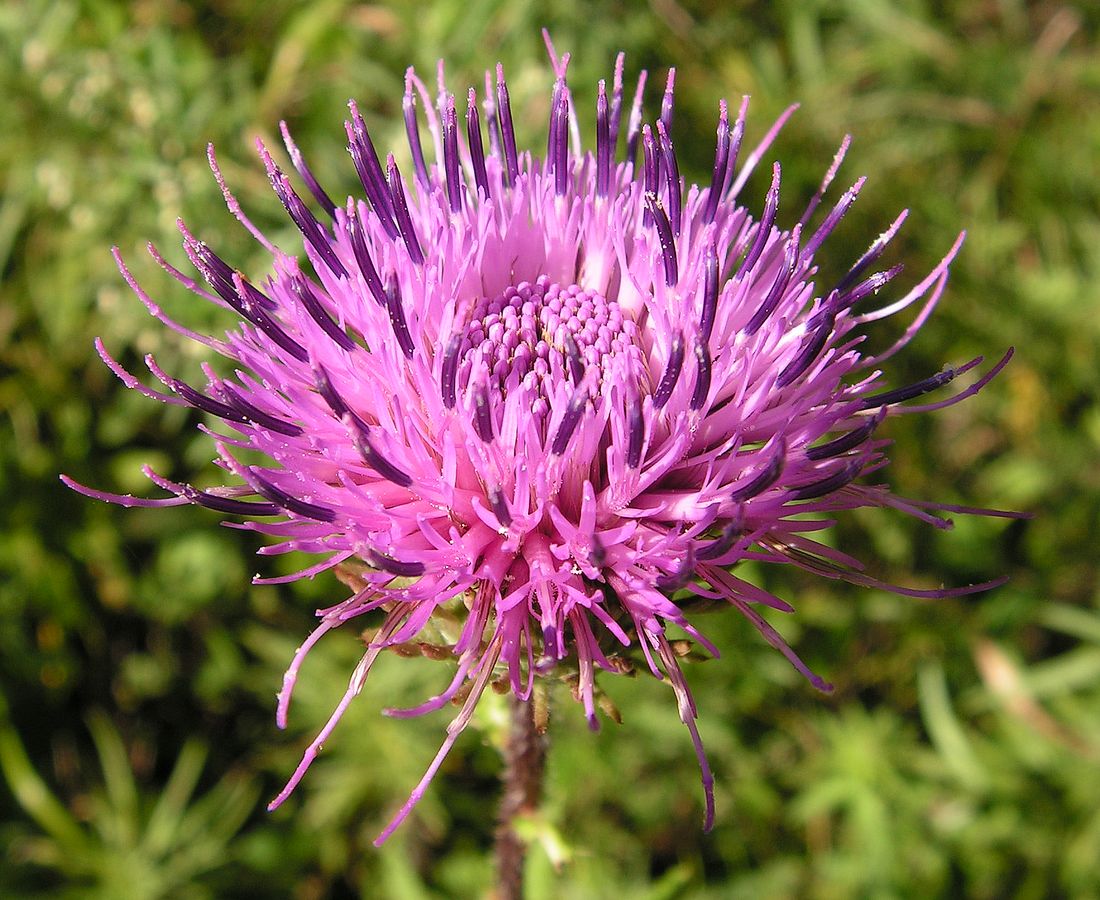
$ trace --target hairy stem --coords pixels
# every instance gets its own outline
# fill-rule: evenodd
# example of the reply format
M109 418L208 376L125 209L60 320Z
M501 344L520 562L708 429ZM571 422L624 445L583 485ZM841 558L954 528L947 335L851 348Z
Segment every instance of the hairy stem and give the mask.
M511 710L511 726L504 754L505 769L501 779L503 785L496 836L496 856L498 875L497 900L521 900L523 889L523 873L527 844L515 830L516 819L537 809L541 796L547 743L536 721L533 701L523 701L513 696L509 699Z

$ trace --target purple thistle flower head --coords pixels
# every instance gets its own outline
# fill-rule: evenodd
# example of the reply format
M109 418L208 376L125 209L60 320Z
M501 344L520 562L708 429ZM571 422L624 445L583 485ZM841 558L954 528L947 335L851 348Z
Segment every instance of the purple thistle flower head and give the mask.
M818 284L815 257L864 184L860 178L814 226L815 213L845 154L846 140L808 207L794 226L781 225L779 164L758 219L737 198L794 108L787 109L754 150L741 157L747 97L734 117L721 102L710 184L688 186L679 173L673 131L673 71L656 122L642 124L643 71L630 109L624 109L623 55L596 91L595 150L582 150L567 65L549 46L554 74L545 157L518 149L503 68L487 74L484 97L469 89L464 114L441 74L435 99L410 68L403 103L413 170L403 177L392 155L382 161L354 102L345 129L364 195L337 205L320 186L283 125L288 154L314 203L309 203L263 145L258 148L275 193L303 237L301 248L285 253L251 225L209 158L231 210L272 255L272 273L254 285L180 223L184 247L205 286L153 255L175 279L241 320L225 340L199 335L168 319L117 258L122 274L156 318L232 362L231 377L206 368L206 386L187 385L145 360L164 391L144 386L96 343L102 358L127 385L159 401L197 408L225 423L214 439L230 484L204 490L145 472L170 498L140 499L69 484L87 495L131 506L206 505L276 539L269 552L301 550L321 554L321 563L291 578L354 565L353 595L326 610L288 667L276 719L284 727L298 671L308 651L325 633L374 610L385 612L341 700L272 808L294 789L383 650L411 640L442 607L465 615L453 652L458 670L442 693L402 716L438 709L469 689L436 759L380 839L384 840L416 803L491 682L504 677L517 697L529 698L537 678L564 664L575 668L583 711L596 728L595 672L622 668L617 652L638 649L652 674L670 683L702 767L708 829L713 821L712 779L696 726L696 708L666 630L672 624L717 656L677 602L688 591L732 605L817 688L829 690L757 611L762 605L789 613L791 605L733 574L739 560L788 563L821 575L926 598L984 590L994 583L930 592L880 585L854 559L811 538L840 510L889 506L943 528L939 511L984 512L906 500L862 479L887 463L876 430L888 416L939 409L978 392L1008 361L1011 350L981 377L947 400L904 406L981 363L980 357L905 387L888 387L878 366L911 341L940 298L962 235L936 267L898 299L870 311L867 304L902 268L876 268L906 216L902 213L833 286ZM862 353L863 326L913 306L920 310L897 343L875 356ZM241 450L261 452L268 464L244 463Z

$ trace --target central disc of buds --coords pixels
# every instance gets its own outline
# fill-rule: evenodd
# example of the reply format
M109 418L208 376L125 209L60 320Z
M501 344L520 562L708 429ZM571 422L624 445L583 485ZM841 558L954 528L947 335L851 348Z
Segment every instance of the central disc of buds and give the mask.
M507 287L494 298L481 298L473 307L459 350L458 384L463 389L479 372L488 374L489 383L505 395L521 386L534 396L531 412L541 424L547 418L552 386L570 380L578 386L590 369L599 376L593 384L595 388L612 359L633 350L636 325L622 311L617 303L593 289L574 284L560 285L544 275L535 280Z

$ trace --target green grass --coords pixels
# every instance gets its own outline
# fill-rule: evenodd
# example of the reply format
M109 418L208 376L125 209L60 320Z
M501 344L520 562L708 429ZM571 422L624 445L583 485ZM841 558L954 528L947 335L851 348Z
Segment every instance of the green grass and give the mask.
M1017 359L978 399L928 418L893 420L891 482L900 494L1034 511L1029 523L965 520L943 535L879 513L851 517L836 539L877 561L875 574L905 583L962 584L1008 572L1012 583L989 595L930 603L815 582L789 572L758 573L800 610L782 626L808 661L838 684L834 696L819 698L738 620L715 614L704 623L726 655L689 669L718 786L718 828L702 836L698 771L669 690L647 678L602 680L625 721L591 735L563 686L554 696L548 792L530 862L530 898L929 897L1098 897L1100 887L1100 612L1094 531L1100 519L1100 169L1100 13L1088 2L795 0L777 3L447 0L427 4L218 0L203 3L34 1L0 7L0 673L0 895L119 897L119 873L136 873L149 897L475 897L488 890L497 757L492 707L462 740L414 818L382 852L368 844L432 756L448 719L384 720L380 707L415 702L450 677L445 666L387 657L294 800L273 816L262 810L344 684L357 650L354 634L334 636L308 663L290 736L273 727L273 693L315 607L342 594L331 577L283 588L249 586L249 575L287 564L251 558L257 544L200 509L122 510L80 499L58 484L58 471L113 490L141 490L144 460L173 477L204 477L212 451L184 413L126 392L93 354L97 334L126 362L152 351L170 372L197 369L197 352L149 318L116 273L108 249L116 244L169 314L200 330L230 324L165 278L141 249L151 239L182 267L174 221L178 214L248 274L263 275L266 260L227 213L205 163L205 143L215 141L223 169L261 228L286 229L251 146L285 118L332 194L355 189L341 129L348 96L366 110L378 147L401 146L400 83L408 63L428 74L443 55L453 85L480 84L485 65L506 63L521 134L542 142L550 76L538 29L574 53L570 81L582 103L624 48L630 69L678 67L677 146L689 178L708 178L717 98L753 94L752 139L791 101L804 104L772 151L783 161L786 215L811 194L845 132L855 140L841 177L871 179L832 245L837 270L905 206L913 210L899 247L912 279L932 266L962 228L970 235L938 314L894 369L899 381L1015 343ZM759 205L766 185L754 178L744 198Z

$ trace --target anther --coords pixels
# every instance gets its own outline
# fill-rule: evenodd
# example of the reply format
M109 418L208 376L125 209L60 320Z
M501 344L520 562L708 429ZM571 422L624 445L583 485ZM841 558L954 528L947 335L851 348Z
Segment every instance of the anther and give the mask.
M551 454L557 456L563 454L583 415L588 399L587 391L579 386L574 392L567 409L559 425L551 446Z
M497 63L497 104L500 129L505 158L507 181L510 186L514 186L518 178L519 170L516 142L512 118L508 91L504 76L503 64Z
M647 210L651 216L657 231L662 253L666 285L670 287L675 286L678 281L678 263L674 237L668 217L656 194L648 191L645 196Z
M681 373L684 357L683 335L681 331L673 337L670 348L668 361L662 377L653 396L654 406L659 409L663 408L671 396Z
M475 90L471 87L468 92L468 102L466 115L467 139L470 152L476 187L487 199L490 195L489 184L485 161L484 147L481 133L480 120L477 109L476 94Z
M389 187L393 209L399 232L408 252L410 260L416 265L421 265L424 261L423 253L415 232L408 206L404 183L392 154L387 156L387 164Z
M385 291L390 322L399 345L406 358L412 358L415 348L414 343L408 327L401 299L398 281L395 273L391 273L387 278Z

